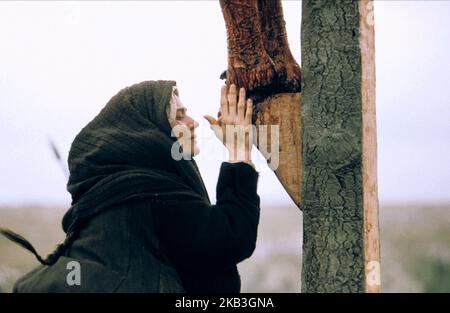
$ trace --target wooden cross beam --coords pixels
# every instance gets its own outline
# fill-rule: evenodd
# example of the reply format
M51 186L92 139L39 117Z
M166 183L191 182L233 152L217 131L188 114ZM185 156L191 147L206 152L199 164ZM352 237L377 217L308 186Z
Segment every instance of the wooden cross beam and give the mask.
M262 154L268 159L275 148L279 150L276 162L272 158L270 164L276 175L294 202L300 207L301 156L300 117L300 96L301 74L300 69L289 48L283 15L281 1L275 0L220 0L227 30L228 56L228 67L226 73L226 83L246 88L248 96L253 99L254 107L254 116L253 120L258 132L256 138L261 139L259 126L268 125L268 135L267 146L258 140L256 144ZM276 143L271 141L272 135L270 125L277 125L279 136Z

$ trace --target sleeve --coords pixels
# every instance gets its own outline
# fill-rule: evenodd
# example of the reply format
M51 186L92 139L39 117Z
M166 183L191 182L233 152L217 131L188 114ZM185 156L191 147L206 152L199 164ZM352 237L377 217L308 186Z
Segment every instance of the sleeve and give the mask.
M257 184L259 173L250 165L244 162L234 163L222 162L216 190L217 200L215 205L211 205L205 201L196 199L177 199L163 200L154 211L154 222L156 233L166 254L177 267L192 270L211 270L224 269L234 266L251 255L255 249L260 212L260 199L257 193Z

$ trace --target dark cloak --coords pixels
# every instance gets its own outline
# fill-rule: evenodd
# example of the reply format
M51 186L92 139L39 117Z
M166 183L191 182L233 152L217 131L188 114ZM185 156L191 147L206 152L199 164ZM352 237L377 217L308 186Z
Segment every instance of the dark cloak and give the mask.
M250 256L255 248L259 215L259 198L256 192L258 174L248 163L222 163L216 190L217 204L212 206L194 160L172 159L171 150L181 149L171 131L166 112L169 105L174 81L151 81L134 85L121 91L109 101L105 108L78 134L73 143L69 155L70 178L67 187L72 196L72 206L63 218L63 228L67 235L66 240L46 260L42 260L31 245L22 236L5 234L35 254L44 265L27 274L16 283L14 290L18 292L72 292L72 288L62 281L67 273L66 264L73 259L80 261L85 274L83 287L79 291L100 292L119 290L125 291L194 292L240 292L240 280L236 264ZM138 233L134 241L127 242L129 228ZM134 270L123 276L120 268L134 265ZM128 249L131 259L123 259L121 249ZM89 257L90 250L93 254L103 253L101 259ZM115 266L110 268L103 265L110 262ZM125 234L111 241L116 234ZM160 238L164 243L164 247L158 245ZM155 236L154 229L160 235ZM145 288L138 282L145 283Z

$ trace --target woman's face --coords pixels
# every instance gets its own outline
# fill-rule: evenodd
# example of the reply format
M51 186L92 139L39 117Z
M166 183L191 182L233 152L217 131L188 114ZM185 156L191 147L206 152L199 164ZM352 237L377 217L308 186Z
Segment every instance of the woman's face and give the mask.
M183 154L190 156L194 156L199 153L199 149L197 145L196 139L195 130L199 125L196 121L187 114L187 109L182 103L179 98L177 94L174 94L172 98L174 102L176 110L176 114L175 119L171 122L171 126L175 135L183 150Z

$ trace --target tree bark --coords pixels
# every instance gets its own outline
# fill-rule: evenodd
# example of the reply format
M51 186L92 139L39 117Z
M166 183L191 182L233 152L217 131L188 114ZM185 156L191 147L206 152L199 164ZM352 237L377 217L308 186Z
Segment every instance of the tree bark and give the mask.
M364 179L377 174L373 167L364 174L368 164L372 164L376 158L376 146L374 127L374 86L363 79L374 64L373 54L364 53L366 63L362 62L361 46L369 37L361 36L360 15L368 13L360 10L360 5L365 5L368 1L302 1L302 112L301 116L302 130L302 200L304 233L303 246L302 292L356 292L373 291L366 284L366 263L373 260L366 259L367 223L366 217L373 222L371 231L378 228L377 212L367 207L367 203L373 203L376 198L376 189ZM363 118L363 110L367 111L369 107L373 109L366 119ZM372 188L370 200L364 196L368 188ZM372 247L376 247L379 239L372 236ZM371 123L369 130L363 129ZM374 78L374 71L370 75ZM364 101L364 94L368 95Z
M300 67L295 60L290 50L285 26L286 24L284 19L281 1L267 0L258 0L259 19L261 27L261 34L264 48L275 64L275 68L277 76L277 84L276 88L278 92L296 92L300 91L301 75Z
M273 87L276 81L275 67L274 63L265 50L261 35L261 26L259 22L257 0L220 0L220 4L222 9L227 31L228 57L227 84L236 84L239 88L244 87L249 94L264 88Z
M219 0L222 10L227 30L228 58L228 66L226 74L227 84L235 84L239 87L246 88L247 94L254 98L256 103L273 94L289 92L294 93L300 91L301 79L300 68L292 55L289 47L283 14L280 0Z

